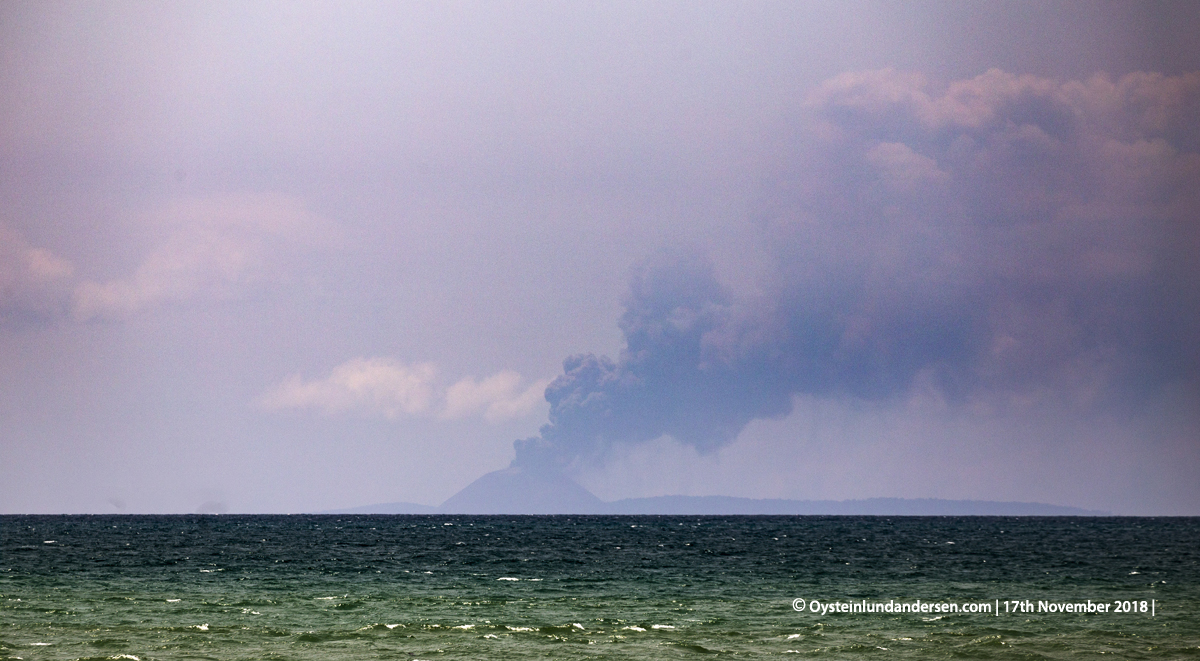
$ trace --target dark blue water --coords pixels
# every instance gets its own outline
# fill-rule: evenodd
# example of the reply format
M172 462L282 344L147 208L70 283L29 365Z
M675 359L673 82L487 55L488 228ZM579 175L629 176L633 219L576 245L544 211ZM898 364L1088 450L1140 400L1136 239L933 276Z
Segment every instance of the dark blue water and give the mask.
M1200 658L1200 519L934 517L708 517L232 516L0 516L0 659L344 659L577 658L649 659L690 657L955 658Z

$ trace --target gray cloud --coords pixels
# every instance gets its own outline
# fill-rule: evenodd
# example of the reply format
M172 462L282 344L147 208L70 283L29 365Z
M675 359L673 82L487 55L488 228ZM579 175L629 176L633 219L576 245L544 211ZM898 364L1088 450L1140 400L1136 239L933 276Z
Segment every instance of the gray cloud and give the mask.
M167 231L131 276L99 282L94 280L83 280L74 288L72 312L76 319L113 318L131 314L157 304L180 301L200 296L220 298L234 297L265 282L276 282L285 277L279 265L282 256L321 244L329 244L336 231L332 225L311 213L295 200L282 195L228 195L215 197L180 199L149 214L146 225Z
M21 319L31 320L51 318L62 313L66 308L70 283L75 269L71 263L47 250L30 245L17 231L0 223L0 320L11 322Z
M146 211L136 221L144 225L153 245L131 275L103 280L83 277L73 263L45 249L33 246L17 231L0 224L0 316L5 319L28 318L43 322L62 321L69 315L77 321L121 318L157 305L197 298L235 298L266 284L277 285L287 280L282 263L311 251L318 246L326 248L336 244L337 227L311 213L295 200L281 195L260 194L182 198Z
M547 386L546 399L551 403L550 424L542 428L541 438L517 442L517 462L559 462L596 457L613 442L644 442L667 434L698 446L712 448L731 440L752 418L783 414L790 410L789 389L773 382L773 377L752 362L766 358L764 345L746 347L735 356L723 353L730 345L721 335L731 327L738 312L729 294L717 282L710 266L694 254L667 255L662 262L646 266L635 275L620 323L627 344L618 361L592 355L576 355L564 361L564 374Z
M938 369L946 392L965 401L985 394L1061 398L1074 405L1100 404L1176 379L1195 380L1199 364L1191 338L1199 328L1196 260L1186 257L1200 247L1199 142L1190 118L1200 102L1200 73L1174 77L1151 74L1062 82L994 71L949 85L943 93L930 93L920 79L887 71L843 75L821 86L810 98L823 156L798 178L810 188L768 221L779 259L783 296L811 297L813 290L830 292L829 273L836 273L836 307L844 321L839 347L864 350L859 360L888 361L880 370L848 372L903 384L919 369ZM880 147L894 155L881 166Z
M680 253L651 262L635 274L620 322L626 345L618 358L574 355L545 393L552 412L539 438L517 442L517 463L569 465L597 458L617 443L641 443L666 435L705 451L729 442L753 419L786 415L796 394L882 400L921 390L951 405L986 415L1048 407L1084 411L1138 403L1172 383L1195 389L1200 369L1194 338L1200 336L1200 250L1200 158L1193 118L1200 101L1200 74L1169 77L1150 73L1063 82L993 70L934 93L920 77L885 70L841 75L819 86L808 98L804 132L805 160L784 169L767 192L762 229L775 266L760 295L734 297L722 287L702 256Z

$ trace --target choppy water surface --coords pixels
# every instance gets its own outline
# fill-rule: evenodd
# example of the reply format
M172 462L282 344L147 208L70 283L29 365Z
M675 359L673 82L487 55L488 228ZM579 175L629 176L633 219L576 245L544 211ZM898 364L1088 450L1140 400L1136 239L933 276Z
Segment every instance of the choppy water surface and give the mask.
M1200 519L929 517L671 517L263 516L0 516L0 659L378 659L553 658L655 659L713 656L859 658L1082 658L1112 654L1122 658L1200 658ZM845 613L818 610L822 604L911 604L917 602L991 609L985 612ZM1048 612L1040 605L1090 602L1109 612Z

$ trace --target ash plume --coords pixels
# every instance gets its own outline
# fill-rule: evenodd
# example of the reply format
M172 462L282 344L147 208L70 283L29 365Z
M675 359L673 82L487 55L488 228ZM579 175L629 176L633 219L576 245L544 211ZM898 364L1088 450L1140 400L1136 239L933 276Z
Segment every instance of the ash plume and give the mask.
M1143 73L1066 82L994 71L935 90L919 77L886 70L842 75L823 84L806 99L806 114L792 153L779 156L779 172L767 187L759 232L774 265L758 296L737 298L722 286L702 254L677 254L650 261L635 272L619 324L627 345L616 359L588 354L570 357L545 394L552 411L539 437L516 442L516 465L567 468L596 460L615 444L646 442L666 435L705 452L731 442L751 420L787 415L796 394L896 401L920 390L934 394L944 405L995 414L1046 407L1077 411L1127 411L1166 387L1200 393L1200 188L1200 73L1174 77Z

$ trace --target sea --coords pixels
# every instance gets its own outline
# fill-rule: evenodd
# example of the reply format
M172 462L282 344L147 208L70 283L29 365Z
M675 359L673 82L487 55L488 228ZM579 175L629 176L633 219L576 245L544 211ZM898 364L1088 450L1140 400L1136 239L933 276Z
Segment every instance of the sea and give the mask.
M821 658L826 659L1200 659L1200 518L1042 517L252 515L8 516L0 516L0 659L228 660Z

